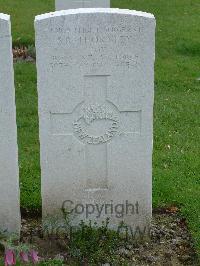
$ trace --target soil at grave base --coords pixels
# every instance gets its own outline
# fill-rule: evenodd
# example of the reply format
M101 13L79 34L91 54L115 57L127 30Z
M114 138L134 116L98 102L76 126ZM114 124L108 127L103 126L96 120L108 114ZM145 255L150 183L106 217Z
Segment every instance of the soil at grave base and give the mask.
M185 221L180 215L176 207L165 209L158 209L154 210L151 234L151 240L148 242L138 244L130 245L127 247L120 247L115 253L127 261L130 261L130 265L173 265L193 265L197 266L200 265L197 261L197 257L194 249L192 240ZM42 234L41 219L39 218L35 219L26 217L22 219L22 232L21 237L23 242L27 242L32 244L37 247L40 256L45 259L54 258L60 256L66 259L66 265L70 265L68 255L66 252L67 242L62 239L45 239Z

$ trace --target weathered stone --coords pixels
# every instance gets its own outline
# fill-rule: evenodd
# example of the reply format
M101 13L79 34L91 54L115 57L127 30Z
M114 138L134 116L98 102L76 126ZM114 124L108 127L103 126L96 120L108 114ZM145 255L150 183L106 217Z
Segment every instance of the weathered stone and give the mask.
M14 81L13 68L12 45L11 35L10 16L2 14L0 14L0 85L0 230L8 230L9 233L19 233L20 229L19 193L19 185L18 162L17 135L16 120L15 98Z
M45 14L35 18L37 60L40 132L42 183L43 217L59 214L62 207L67 213L71 212L75 224L82 220L91 220L100 223L109 217L111 227L117 228L121 221L131 226L133 237L148 233L148 228L151 217L152 169L153 104L154 86L154 49L155 21L153 15L141 12L115 9L78 9Z
M56 10L64 10L78 8L98 8L100 7L105 8L109 8L110 6L110 0L56 0L55 4L56 6Z

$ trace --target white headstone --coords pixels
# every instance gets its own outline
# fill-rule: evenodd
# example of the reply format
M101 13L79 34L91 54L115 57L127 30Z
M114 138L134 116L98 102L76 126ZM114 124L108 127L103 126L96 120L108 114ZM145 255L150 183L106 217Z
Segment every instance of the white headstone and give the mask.
M56 10L64 10L78 8L98 8L100 7L105 8L109 8L110 6L110 0L56 0Z
M37 16L35 21L39 103L42 185L43 217L58 214L62 206L72 212L75 224L82 219L100 222L110 216L110 226L115 227L123 220L126 224L143 228L148 225L151 218L152 207L152 149L153 127L154 71L154 56L155 20L153 15L136 11L113 9L79 9L63 11ZM123 215L120 215L120 209L125 208ZM94 212L92 215L86 212Z
M0 230L8 230L9 233L20 233L20 227L19 194L19 184L18 161L17 134L16 119L15 98L14 81L13 66L12 45L10 16L2 14L0 14Z

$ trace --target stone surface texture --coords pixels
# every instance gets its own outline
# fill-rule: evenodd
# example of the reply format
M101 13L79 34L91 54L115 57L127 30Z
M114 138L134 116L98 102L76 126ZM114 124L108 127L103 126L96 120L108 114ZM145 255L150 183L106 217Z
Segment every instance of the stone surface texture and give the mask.
M151 218L152 208L152 153L153 125L154 82L155 32L155 20L153 15L141 12L126 10L98 8L100 9L78 9L63 11L37 16L35 20L39 105L42 183L43 216L59 214L62 208L73 217L75 225L82 219L96 221L100 223L109 217L111 227L116 229L122 220L134 230L138 226L143 230L147 229Z
M0 14L0 230L8 230L9 233L20 233L20 222L19 199L19 182L18 159L17 137L16 116L15 100L14 79L13 66L12 45L10 16L2 14Z
M110 0L56 0L55 5L56 5L56 9L57 11L62 10L72 9L77 8L109 8L110 6Z

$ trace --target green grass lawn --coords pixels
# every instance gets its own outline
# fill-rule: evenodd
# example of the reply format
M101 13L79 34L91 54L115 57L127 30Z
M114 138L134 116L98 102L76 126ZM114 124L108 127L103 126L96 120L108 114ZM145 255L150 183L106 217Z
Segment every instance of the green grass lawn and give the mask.
M199 15L200 7L200 0L113 0L112 7L135 9L153 13L157 20L156 50L155 103L154 130L153 194L154 207L177 204L180 208L183 214L187 219L190 228L199 254L200 254L200 141L200 81L196 81L200 76L200 19ZM38 127L37 107L36 74L35 65L28 63L16 63L15 68L18 134L19 142L21 194L21 207L32 210L41 209ZM34 15L54 10L54 0L0 0L0 12L5 12L12 14L13 30L13 43L34 44L34 39L33 21Z

